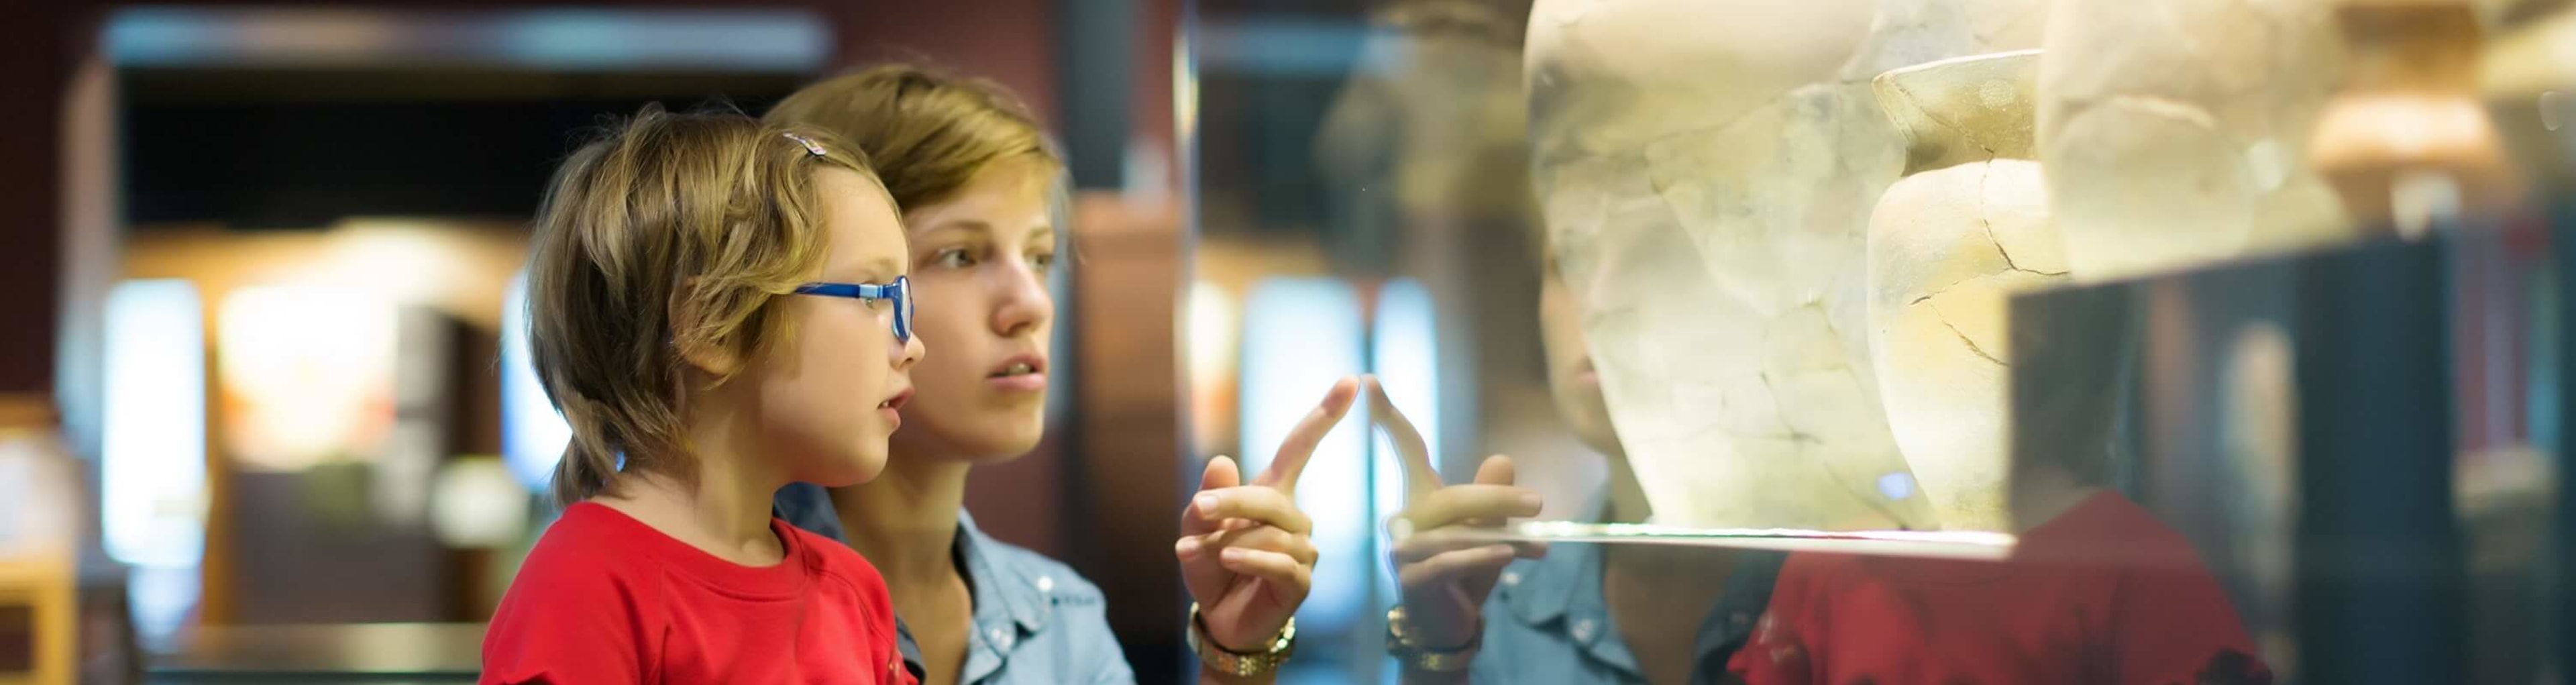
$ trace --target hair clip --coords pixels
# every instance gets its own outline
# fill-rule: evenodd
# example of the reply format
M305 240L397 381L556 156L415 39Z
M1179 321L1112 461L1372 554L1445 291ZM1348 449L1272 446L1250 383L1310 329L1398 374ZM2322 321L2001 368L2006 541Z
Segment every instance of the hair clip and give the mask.
M789 139L798 143L813 157L827 157L828 153L825 148L815 141L795 133L787 132L781 134Z

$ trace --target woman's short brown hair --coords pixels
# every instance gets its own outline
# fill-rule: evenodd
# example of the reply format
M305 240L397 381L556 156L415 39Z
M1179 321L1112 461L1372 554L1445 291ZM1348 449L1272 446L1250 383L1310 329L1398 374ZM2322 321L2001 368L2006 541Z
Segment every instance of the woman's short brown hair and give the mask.
M618 471L679 473L688 456L683 430L684 350L712 350L744 360L773 338L789 334L770 312L769 302L815 276L823 260L825 235L812 172L828 165L874 178L863 156L823 131L772 126L736 113L671 113L651 105L577 150L557 169L538 214L528 278L529 339L533 365L555 407L565 416L574 434L554 474L553 495L566 504L609 493Z
M948 201L979 172L993 163L1015 159L1035 159L1060 174L1063 160L1035 117L1003 87L988 80L955 77L912 65L890 63L811 84L776 104L764 117L769 123L809 125L830 131L869 155L901 212Z

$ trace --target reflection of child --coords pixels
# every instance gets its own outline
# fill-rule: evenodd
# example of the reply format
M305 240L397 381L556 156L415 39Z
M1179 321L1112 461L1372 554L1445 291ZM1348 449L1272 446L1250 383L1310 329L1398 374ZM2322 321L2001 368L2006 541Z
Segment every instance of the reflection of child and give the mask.
M2130 332L2126 292L2103 290L2071 293L2017 307L2010 336L2014 403L2011 511L2021 538L2011 557L2001 562L1915 559L1812 553L1794 554L1783 568L1772 601L1750 643L1731 660L1729 669L1755 685L1786 683L2266 683L2271 679L2223 591L2186 540L2119 493L2101 488L2104 454L2119 406L2122 354Z
M905 238L891 201L857 154L819 134L767 126L740 115L668 115L649 108L632 123L573 154L557 173L538 223L529 287L532 357L549 396L575 430L554 480L557 499L569 505L531 551L490 624L483 650L484 683L797 682L906 683L888 589L875 567L847 548L768 516L771 493L791 481L840 486L867 480L880 471L922 347L909 333Z

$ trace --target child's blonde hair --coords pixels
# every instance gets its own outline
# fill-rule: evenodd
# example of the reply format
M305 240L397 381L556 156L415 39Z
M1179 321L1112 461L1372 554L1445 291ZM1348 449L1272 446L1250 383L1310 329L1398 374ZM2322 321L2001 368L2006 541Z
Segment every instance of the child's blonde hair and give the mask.
M813 126L828 130L869 155L901 212L948 201L980 171L997 162L1019 159L1039 161L1045 173L1062 175L1063 161L1036 118L1007 90L988 80L955 77L912 65L889 63L809 85L776 104L764 117L773 124Z
M573 153L555 173L537 219L527 287L531 360L551 400L574 432L553 479L554 496L566 505L610 492L618 471L687 474L683 417L684 351L706 351L715 359L743 360L786 331L769 309L770 302L818 274L825 251L822 208L813 175L826 166L874 177L863 156L819 130L773 126L736 113L668 113L650 106Z

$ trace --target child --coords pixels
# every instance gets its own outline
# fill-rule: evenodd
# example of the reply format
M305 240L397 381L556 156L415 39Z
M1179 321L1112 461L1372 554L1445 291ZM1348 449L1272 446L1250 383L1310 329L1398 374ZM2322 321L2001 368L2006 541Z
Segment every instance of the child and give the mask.
M768 517L771 493L792 481L838 486L870 480L881 470L922 344L911 338L905 238L890 198L859 155L816 130L770 126L735 114L668 114L649 106L631 122L579 150L558 170L537 223L529 291L533 365L575 433L554 479L555 496L568 507L532 550L492 622L483 647L483 683L913 683L899 657L888 589L876 569L850 549Z
M2020 537L2009 559L1999 562L1919 559L1816 553L1793 554L1783 568L1770 605L1748 645L1731 659L1730 670L1754 685L1801 683L2098 683L2106 685L2267 683L2271 678L2223 590L2186 539L2108 487L2106 454L2119 408L2125 356L2134 332L2128 289L2101 288L2015 303L2009 328L2011 370L2010 515Z

